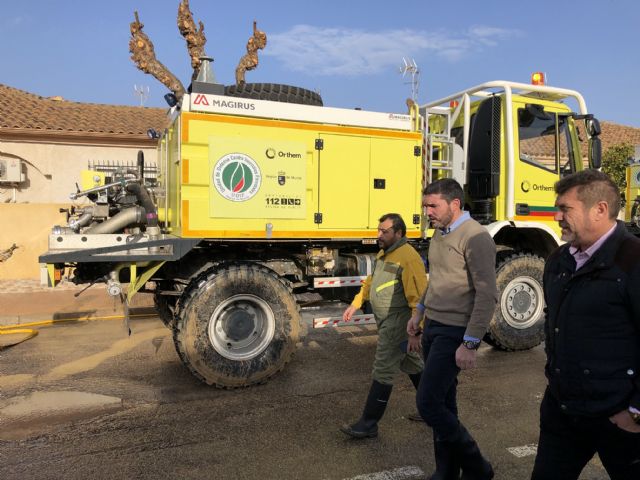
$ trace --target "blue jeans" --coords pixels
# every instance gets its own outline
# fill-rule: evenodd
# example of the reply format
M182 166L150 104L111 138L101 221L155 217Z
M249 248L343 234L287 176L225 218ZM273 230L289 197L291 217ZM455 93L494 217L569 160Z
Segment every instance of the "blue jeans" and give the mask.
M585 466L597 452L604 467L612 480L640 480L640 433L632 433L624 431L609 421L608 417L589 417L568 415L563 412L557 402L547 391L544 396L540 410L540 435L537 455L532 476L532 480L576 480Z
M430 319L422 338L423 355L425 364L418 390L416 400L418 411L427 424L433 429L436 439L440 441L451 441L456 438L459 430L459 425L457 403L457 376L460 370L457 366L455 360L455 353L462 342L466 327L449 326Z

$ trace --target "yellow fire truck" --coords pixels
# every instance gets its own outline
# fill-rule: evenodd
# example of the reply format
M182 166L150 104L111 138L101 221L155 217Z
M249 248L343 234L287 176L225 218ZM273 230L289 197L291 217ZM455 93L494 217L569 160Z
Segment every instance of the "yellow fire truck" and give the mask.
M543 338L543 308L542 273L545 259L560 243L558 226L553 220L555 199L554 184L560 177L585 168L599 168L601 160L600 123L588 112L582 95L572 90L545 86L543 73L534 73L531 84L496 81L486 83L429 103L421 108L426 127L427 153L425 165L425 180L451 175L465 187L467 206L473 218L484 224L493 237L498 249L496 272L500 298L485 340L492 345L509 350L527 349L539 344ZM586 158L580 151L586 139Z
M629 159L629 163L626 169L625 216L628 230L637 236L640 236L640 145L634 146L634 153L633 157Z
M172 106L169 126L159 137L159 175L155 184L145 180L143 158L132 168L86 173L84 189L71 197L89 196L93 205L72 210L68 225L53 228L48 252L40 257L54 285L64 268L71 268L76 283L104 282L110 295L130 298L138 291L153 291L160 317L173 332L177 352L186 366L199 380L227 388L262 383L284 367L294 350L301 328L300 301L310 295L325 299L350 298L375 261L378 218L387 211L400 213L407 224L407 235L419 251L427 253L430 234L421 211L421 189L434 178L454 177L464 186L471 215L484 223L500 250L497 270L500 298L486 341L508 350L531 348L542 341L543 305L541 276L544 258L560 243L553 221L553 183L564 174L584 168L578 136L589 137L591 166L599 166L598 122L587 111L582 95L570 90L500 81L487 83L422 106L414 105L406 115L324 107L317 93L275 84L246 84L240 89L196 82L180 102L168 95ZM313 327L342 325L338 318L317 318ZM370 323L371 315L362 314L351 319L352 324Z

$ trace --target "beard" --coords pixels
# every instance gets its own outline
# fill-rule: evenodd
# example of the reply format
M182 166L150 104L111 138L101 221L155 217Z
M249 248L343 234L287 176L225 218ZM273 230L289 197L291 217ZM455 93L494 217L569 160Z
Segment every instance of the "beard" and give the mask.
M387 249L393 244L393 242L389 243L382 240L378 240L377 242L380 249L386 250Z
M562 240L572 245L574 245L574 244L577 239L576 235L567 224L559 224L560 228L562 229L561 236L561 240Z
M443 215L440 219L431 218L429 219L431 224L433 228L436 228L443 229L450 225L451 222L453 218L453 213L451 212L447 212L447 213Z

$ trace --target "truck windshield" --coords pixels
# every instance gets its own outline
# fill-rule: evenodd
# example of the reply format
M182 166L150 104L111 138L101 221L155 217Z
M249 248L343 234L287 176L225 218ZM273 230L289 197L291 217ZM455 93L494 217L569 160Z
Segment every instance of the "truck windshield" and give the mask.
M573 171L573 164L571 160L573 153L570 140L567 116L545 111L540 105L526 105L525 108L518 109L519 157L521 161L556 174L561 166L563 175Z

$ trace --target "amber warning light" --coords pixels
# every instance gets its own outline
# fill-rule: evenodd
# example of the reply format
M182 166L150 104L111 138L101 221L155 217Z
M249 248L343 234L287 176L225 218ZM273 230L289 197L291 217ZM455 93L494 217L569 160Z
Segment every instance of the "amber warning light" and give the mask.
M534 85L545 85L545 74L542 72L536 72L532 74L531 79L531 83Z

